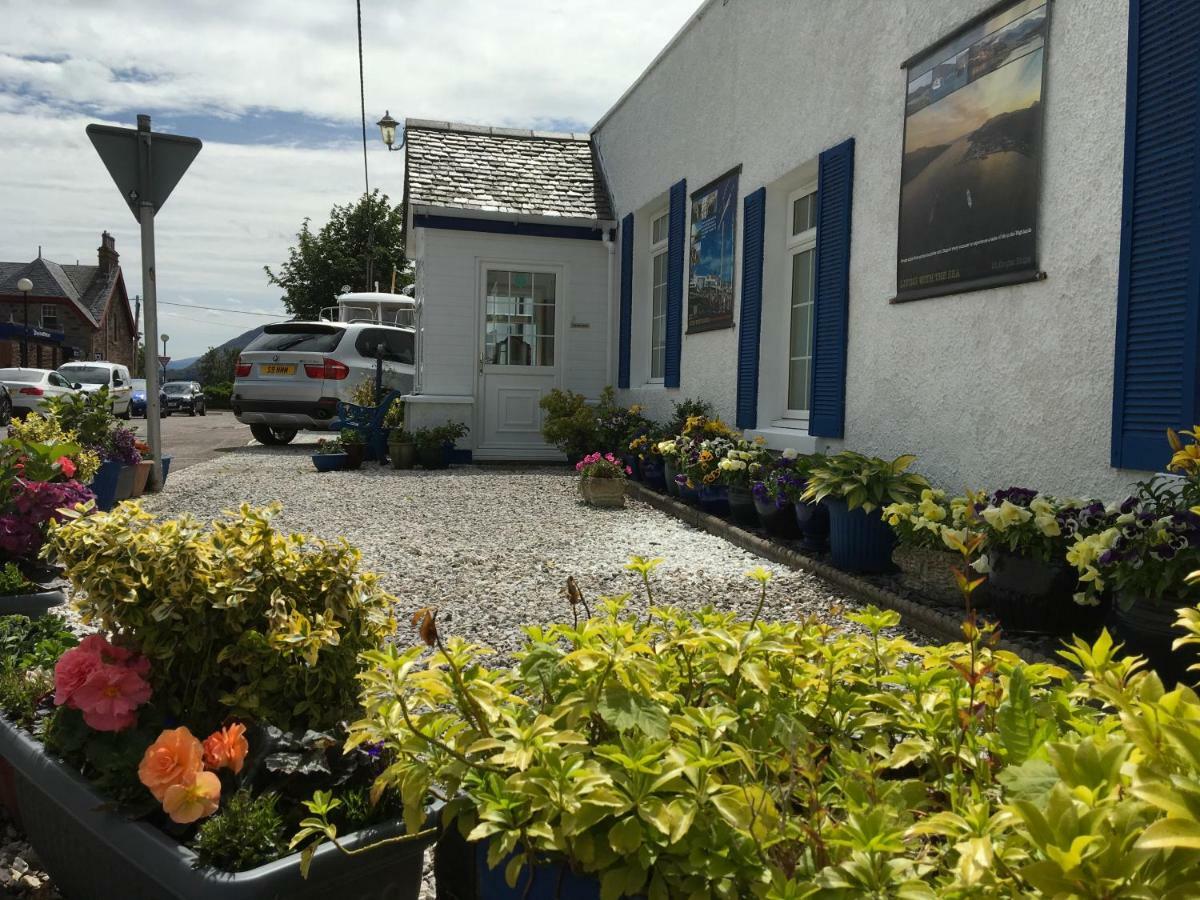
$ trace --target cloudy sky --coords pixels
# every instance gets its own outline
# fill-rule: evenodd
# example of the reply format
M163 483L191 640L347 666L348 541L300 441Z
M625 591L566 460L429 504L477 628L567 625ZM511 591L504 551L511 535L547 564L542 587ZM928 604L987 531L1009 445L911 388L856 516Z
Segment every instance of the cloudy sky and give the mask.
M200 137L205 147L156 220L159 300L213 309L161 306L160 328L171 335L169 350L176 359L194 355L268 319L246 313L282 311L278 289L267 284L261 266L280 264L304 217L320 225L332 205L354 199L363 188L354 0L257 0L237 4L195 0L0 0L0 259L29 260L38 253L62 263L93 262L102 229L114 233L131 297L141 291L137 225L84 134L89 121L134 126L138 112L152 115L154 129ZM373 124L387 108L398 120L407 116L551 130L586 130L610 106L698 5L699 0L507 0L362 0L370 181L398 201L403 191L403 153L387 154Z

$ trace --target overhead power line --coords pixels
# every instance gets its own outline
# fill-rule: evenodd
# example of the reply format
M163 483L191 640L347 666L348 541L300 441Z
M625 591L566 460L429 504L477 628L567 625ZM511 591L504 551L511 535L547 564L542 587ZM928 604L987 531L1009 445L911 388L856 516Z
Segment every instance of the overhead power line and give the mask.
M225 308L219 308L186 303L173 302L158 300L159 305L165 305L193 309L215 311L223 313L230 313L272 318L285 318L288 314L279 312L273 313L241 310Z

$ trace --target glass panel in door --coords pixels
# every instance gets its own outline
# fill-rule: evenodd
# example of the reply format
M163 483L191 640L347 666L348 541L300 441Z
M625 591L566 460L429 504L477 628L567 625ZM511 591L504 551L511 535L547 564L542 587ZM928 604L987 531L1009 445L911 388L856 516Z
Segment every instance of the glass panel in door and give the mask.
M552 367L555 362L555 331L556 277L554 273L502 270L486 270L484 362L489 365L525 367Z
M814 250L810 249L792 255L792 264L788 386L788 410L802 413L809 409L810 380L813 340L814 281L813 276Z

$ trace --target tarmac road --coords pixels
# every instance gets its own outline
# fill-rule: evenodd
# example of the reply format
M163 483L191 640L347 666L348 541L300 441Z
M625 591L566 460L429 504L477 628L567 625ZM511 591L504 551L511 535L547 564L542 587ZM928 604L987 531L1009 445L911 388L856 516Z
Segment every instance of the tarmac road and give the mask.
M245 446L252 441L249 427L237 422L232 412L228 410L208 410L206 417L175 414L162 419L162 436L165 454L172 456L171 471L175 472L215 457L221 451ZM132 419L129 423L143 440L146 436L146 419Z

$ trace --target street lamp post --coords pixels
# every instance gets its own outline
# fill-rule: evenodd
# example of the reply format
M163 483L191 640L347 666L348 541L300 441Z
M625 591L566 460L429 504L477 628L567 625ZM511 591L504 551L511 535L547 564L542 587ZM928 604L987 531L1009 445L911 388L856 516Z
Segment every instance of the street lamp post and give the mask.
M404 136L402 132L399 145L395 145L397 128L399 124L395 119L391 117L389 112L385 109L385 116L378 121L377 124L381 132L381 137L390 152L400 150L404 147Z
M29 302L29 293L33 288L33 282L27 277L18 280L17 285L18 290L23 294L24 318L24 330L22 334L21 345L21 363L22 367L28 367Z
M162 334L160 339L161 339L163 346L163 351L162 355L165 359L167 356L167 344L169 340L169 334ZM165 363L162 367L163 376L162 380L165 384L167 377L167 367Z

